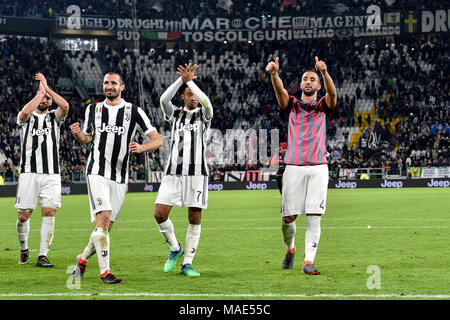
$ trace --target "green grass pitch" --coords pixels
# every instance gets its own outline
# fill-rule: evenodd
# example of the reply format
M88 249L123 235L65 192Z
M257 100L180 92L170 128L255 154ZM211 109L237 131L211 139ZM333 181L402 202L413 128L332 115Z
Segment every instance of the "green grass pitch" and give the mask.
M312 276L301 274L306 221L304 216L297 218L296 259L293 270L280 269L285 250L281 234L280 206L281 198L277 190L251 191L223 191L209 192L209 208L203 214L201 239L194 262L194 268L202 274L200 278L190 279L179 274L180 261L175 270L167 274L162 271L167 258L168 248L159 232L153 215L156 193L128 193L120 218L115 224L110 235L111 243L111 269L115 275L125 280L123 285L108 285L100 283L97 257L91 258L85 276L79 284L66 282L77 255L82 252L94 227L90 220L88 195L63 196L62 207L57 213L55 235L48 257L55 267L50 269L42 269L34 266L39 249L41 218L40 208L33 213L29 239L30 265L17 265L20 248L16 232L16 215L13 198L0 198L0 299L132 299L235 300L345 299L450 299L450 256L449 252L450 202L450 189L441 189L410 188L406 189L381 189L329 190L326 216L322 218L322 233L315 262L322 275ZM184 247L187 224L187 209L174 208L170 214L179 240Z

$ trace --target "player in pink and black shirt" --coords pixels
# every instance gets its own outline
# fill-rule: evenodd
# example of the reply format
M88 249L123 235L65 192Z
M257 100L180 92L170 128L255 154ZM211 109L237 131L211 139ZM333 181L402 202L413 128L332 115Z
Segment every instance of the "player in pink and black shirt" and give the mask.
M317 275L321 273L314 266L314 259L317 251L321 230L320 224L321 216L325 213L328 182L328 170L326 154L326 126L327 114L332 113L337 104L337 94L333 81L328 73L326 64L315 56L315 69L321 73L323 79L326 92L325 96L317 101L317 92L322 88L318 72L311 70L305 72L302 76L300 87L302 91L301 100L289 95L278 74L279 66L279 57L267 64L266 70L270 75L279 105L284 110L289 111L288 124L288 134L287 147L284 159L286 166L282 181L282 230L284 241L286 245L286 254L282 264L283 269L292 269L296 250L295 242L296 226L295 222L298 215L306 214L307 226L305 237L305 255L302 273Z
M289 111L288 146L286 151L284 161L286 165L307 166L311 166L327 164L326 151L326 121L327 113L332 111L327 105L323 96L319 101L315 99L310 101L300 100L290 95L287 107Z

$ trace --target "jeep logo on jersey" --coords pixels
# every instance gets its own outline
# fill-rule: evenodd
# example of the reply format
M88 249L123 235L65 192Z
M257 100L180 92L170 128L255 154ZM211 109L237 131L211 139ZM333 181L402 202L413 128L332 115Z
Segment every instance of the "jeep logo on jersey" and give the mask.
M40 129L36 129L34 127L31 131L31 136L40 136L47 135L51 134L51 128Z
M104 123L102 123L101 128L97 127L98 132L115 133L121 135L125 133L125 127L113 125L108 125Z
M186 124L184 125L180 124L177 128L178 131L196 131L200 129L200 124L196 123L194 124Z

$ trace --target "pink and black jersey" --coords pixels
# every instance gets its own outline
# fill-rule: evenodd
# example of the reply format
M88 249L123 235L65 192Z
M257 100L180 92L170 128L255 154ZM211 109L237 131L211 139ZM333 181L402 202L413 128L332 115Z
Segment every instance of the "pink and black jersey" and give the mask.
M332 111L327 105L324 96L319 100L305 101L299 100L290 95L287 109L289 116L287 148L284 159L285 164L290 165L297 165L301 166L312 165L319 165L327 163L326 152L326 115Z

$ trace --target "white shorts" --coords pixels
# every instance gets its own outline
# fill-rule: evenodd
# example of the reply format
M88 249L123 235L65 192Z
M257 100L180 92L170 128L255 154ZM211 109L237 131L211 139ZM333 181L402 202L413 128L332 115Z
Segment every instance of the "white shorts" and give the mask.
M98 175L88 175L86 179L90 203L91 221L92 222L96 221L96 214L102 211L111 211L110 220L115 222L119 217L124 200L129 186L125 183L122 184Z
M38 198L40 208L47 208L56 209L61 207L61 178L59 174L22 173L19 176L15 205L18 211L27 211L36 209Z
M155 202L157 204L162 204L179 207L193 207L205 209L207 208L208 200L208 176L166 175L162 179L157 198Z
M307 166L303 166L287 165L282 180L282 217L294 215L309 214L325 214L328 183L328 166L324 163L323 165Z

